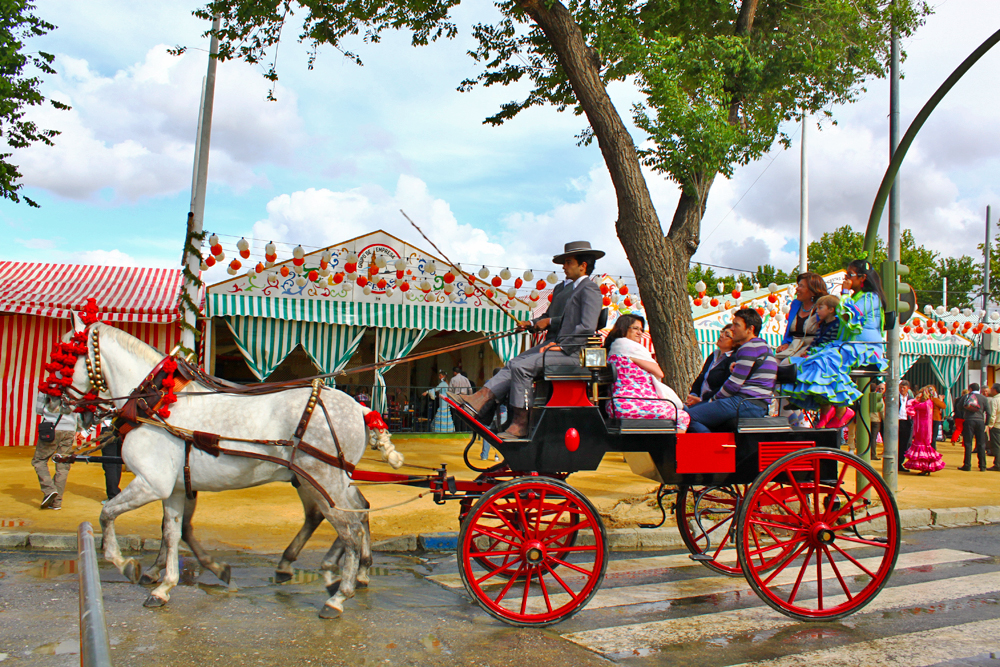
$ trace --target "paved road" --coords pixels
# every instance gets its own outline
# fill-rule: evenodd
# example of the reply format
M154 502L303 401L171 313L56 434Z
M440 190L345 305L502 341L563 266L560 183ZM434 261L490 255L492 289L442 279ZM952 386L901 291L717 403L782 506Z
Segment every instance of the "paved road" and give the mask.
M584 667L615 662L634 667L669 664L715 667L752 663L780 666L789 665L1000 666L1000 525L907 533L895 574L879 597L859 613L838 623L795 623L762 604L742 580L717 576L678 553L616 554L602 588L585 611L549 629L517 629L496 622L464 597L453 555L421 557L378 556L371 589L360 591L343 619L322 622L315 615L326 596L315 568L323 552L306 552L294 582L278 585L270 581L273 559L257 555L221 554L234 566L233 586L227 589L206 573L199 576L186 558L187 577L165 609L143 610L144 589L127 583L113 570L101 569L115 664L124 665L376 665L541 665ZM0 554L0 659L11 664L70 665L79 663L75 563L68 555L19 551Z

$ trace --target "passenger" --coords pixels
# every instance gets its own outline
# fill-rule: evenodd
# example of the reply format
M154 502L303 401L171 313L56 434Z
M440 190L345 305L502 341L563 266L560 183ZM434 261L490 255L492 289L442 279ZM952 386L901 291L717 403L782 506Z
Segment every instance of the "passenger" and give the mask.
M700 373L693 383L685 404L691 406L703 401L709 400L719 391L730 375L730 369L733 359L732 352L734 348L731 331L733 324L726 324L720 332L716 344L717 349L706 360Z
M640 316L630 314L619 317L605 341L605 346L608 350L608 360L614 371L615 379L611 400L607 407L609 416L624 419L672 419L676 421L678 432L686 432L689 421L687 413L683 411L680 399L673 390L662 383L663 373L650 352L641 342L645 321Z
M840 321L838 314L840 299L833 295L825 295L817 300L815 307L815 315L814 319L818 324L815 335L809 345L801 348L799 352L794 355L795 357L804 358L819 351L828 345L835 343L839 339L840 329Z
M726 423L739 417L762 417L766 415L776 380L777 362L769 346L759 335L763 323L756 309L743 308L734 313L731 333L734 344L739 346L733 354L730 377L711 400L698 403L687 408L691 420L689 432L704 433L721 430Z
M851 290L852 294L843 296L838 309L839 329L837 340L803 358L794 356L791 362L797 366L797 381L782 388L794 403L804 408L821 410L821 415L816 427L841 428L854 417L854 411L847 407L862 395L849 375L854 369L864 366L873 366L883 372L887 365L883 355L882 311L884 300L880 279L871 264L865 260L856 260L849 265L843 284L844 290Z
M796 299L792 301L788 315L788 323L782 343L776 350L776 357L780 362L789 357L797 355L803 349L811 344L817 332L818 326L816 319L812 317L819 298L828 294L826 283L820 275L812 272L805 272L797 275L796 294Z

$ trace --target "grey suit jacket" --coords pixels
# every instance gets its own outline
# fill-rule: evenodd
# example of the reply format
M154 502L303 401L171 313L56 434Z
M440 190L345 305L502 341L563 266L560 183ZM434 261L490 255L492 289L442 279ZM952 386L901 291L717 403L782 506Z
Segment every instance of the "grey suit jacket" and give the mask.
M574 289L560 282L553 291L553 299L548 310L543 316L551 319L547 332L546 341L555 341L565 352L572 353L579 351L586 343L587 336L594 334L603 305L602 297L599 287L589 277L581 281Z

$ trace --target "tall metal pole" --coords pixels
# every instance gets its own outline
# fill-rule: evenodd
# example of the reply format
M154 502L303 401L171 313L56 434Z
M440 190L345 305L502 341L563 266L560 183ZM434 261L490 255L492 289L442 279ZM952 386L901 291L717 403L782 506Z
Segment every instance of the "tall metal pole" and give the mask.
M947 309L947 298L948 290L947 292L948 281L947 276L942 276L942 306Z
M216 34L221 25L220 17L213 19L208 68L204 83L197 135L190 212L186 239L191 239L193 234L202 234L209 157L213 107L217 65L218 41ZM188 308L183 311L184 319L192 328L182 328L181 345L191 351L195 349L195 335L193 329L197 327L197 311ZM201 258L200 254L191 252L186 246L183 261L192 275L196 276L200 273ZM191 302L197 304L199 285L186 276L184 289Z
M895 494L897 487L897 477L899 461L899 411L900 399L899 392L900 372L900 335L898 318L895 318L892 327L886 331L886 353L888 361L888 371L884 398L885 406L885 418L883 424L884 448L882 468L883 477L891 491ZM899 144L899 34L893 26L891 46L890 86L890 162ZM896 176L890 191L888 227L888 260L900 261L899 180ZM896 304L888 304L894 311Z
M808 196L808 167L807 144L807 114L803 112L801 118L801 146L800 169L800 246L799 273L808 272L808 232L809 226L808 211L809 207Z
M981 321L984 322L988 321L988 308L990 289L991 232L991 209L989 204L986 209L986 216L984 254L983 304L982 309L985 313ZM984 390L988 385L988 354L985 349L985 334L980 334L981 386Z

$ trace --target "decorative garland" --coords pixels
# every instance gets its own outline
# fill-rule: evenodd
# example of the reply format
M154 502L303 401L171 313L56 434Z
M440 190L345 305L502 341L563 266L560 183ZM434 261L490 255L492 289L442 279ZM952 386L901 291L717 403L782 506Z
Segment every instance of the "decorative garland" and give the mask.
M192 332L196 342L201 338L201 332L198 327L187 322L186 315L191 312L197 317L200 312L198 304L188 293L186 286L192 283L196 288L196 295L204 285L200 277L191 270L187 261L189 257L201 258L201 247L207 235L205 231L195 232L193 228L193 212L189 212L188 217L187 231L182 258L182 273L184 277L184 285L180 291L178 299L179 321L181 329ZM196 352L180 344L180 355L187 356Z

